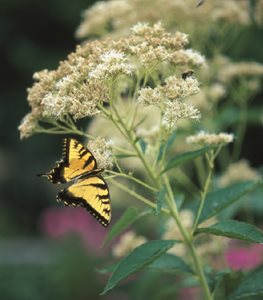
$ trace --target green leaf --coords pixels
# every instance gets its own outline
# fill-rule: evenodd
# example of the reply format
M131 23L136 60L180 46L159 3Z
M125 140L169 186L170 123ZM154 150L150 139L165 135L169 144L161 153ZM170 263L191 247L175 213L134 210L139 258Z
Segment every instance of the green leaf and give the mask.
M163 170L162 170L161 174L177 166L190 160L192 160L202 155L212 149L211 147L205 147L194 151L186 152L175 156L172 158L170 160Z
M164 203L164 199L166 192L166 188L164 187L157 193L156 204L155 215L158 215L160 212L162 208Z
M232 300L241 299L249 297L258 296L263 295L263 280L262 282L263 276L263 265L255 270L247 274L242 280L238 287L231 293L227 299L228 300Z
M111 240L115 237L117 236L128 227L137 220L140 215L139 214L137 208L131 207L127 209L117 222L114 224L104 240L103 245L104 246Z
M154 240L141 245L133 250L133 251L120 261L113 273L109 279L102 293L100 294L104 294L113 288L122 280L133 274L138 271L141 270L150 264L174 245L176 241L170 240Z
M199 221L199 223L203 222L203 221L208 219L217 214L221 211L226 208L233 203L238 200L245 194L253 190L259 186L259 183L254 181L243 181L245 182L240 182L232 185L225 188L220 189L207 195L205 202Z
M171 149L170 148L173 144L176 138L178 130L176 128L170 135L167 141L167 150Z
M138 141L141 149L143 153L145 153L147 146L147 144L141 137Z
M166 253L162 255L151 264L147 267L154 270L163 271L170 271L168 272L175 271L181 271L191 273L193 273L192 269L179 257L171 254Z
M220 222L209 227L205 228L198 228L195 233L208 233L216 235L223 236L231 238L238 239L250 242L261 243L263 243L263 232L253 225L246 223L233 220L225 220L224 222Z
M99 273L103 274L112 273L116 268L118 264L119 263L116 263L109 265L105 267L100 268L96 268L96 271Z
M178 210L180 210L184 202L185 198L186 197L182 194L177 194L175 198L175 200Z
M229 294L233 292L240 283L244 275L241 271L224 270L216 274L216 283L214 291L214 300L219 300L226 299Z
M158 155L158 161L160 161L161 160L163 156L170 148L173 144L176 138L177 134L177 129L173 131L168 138L166 142L167 143L163 143L160 148ZM165 153L164 152L165 150Z

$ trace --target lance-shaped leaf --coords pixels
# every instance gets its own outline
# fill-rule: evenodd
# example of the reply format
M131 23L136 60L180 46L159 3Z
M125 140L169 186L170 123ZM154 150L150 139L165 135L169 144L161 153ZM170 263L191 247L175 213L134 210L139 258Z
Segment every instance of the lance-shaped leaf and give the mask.
M112 273L116 268L118 264L119 263L113 263L113 264L105 266L106 267L102 267L96 268L96 271L101 274L103 274Z
M156 204L155 215L158 215L159 214L161 210L164 205L164 201L166 192L166 188L164 186L157 194L156 200Z
M161 145L158 155L158 161L162 159L162 158L170 148L173 144L176 138L177 132L177 130L174 130L170 135L166 142Z
M165 253L164 253L152 263L148 265L148 269L155 271L170 272L180 271L189 273L193 273L193 270L179 257L171 254ZM115 263L105 267L99 268L96 269L96 271L102 274L113 273L119 263Z
M238 286L237 289L232 292L227 299L228 300L247 299L251 299L247 297L249 297L258 296L258 298L254 298L257 299L263 299L259 297L259 295L263 296L263 285L262 281L263 277L263 268L262 266L247 274L242 280Z
M145 153L145 152L147 148L147 143L141 138L140 137L138 141L140 146L143 153Z
M174 245L176 241L170 240L156 240L145 243L136 248L129 254L121 260L114 270L105 287L101 294L104 294L116 286L120 281L137 272L141 270L150 264Z
M212 149L211 147L205 147L194 151L186 152L175 156L169 160L169 161L162 171L161 174L181 164L194 159L202 155Z
M153 270L169 272L174 271L181 271L191 273L193 273L193 271L180 257L170 254L166 253L162 255L151 264L147 267Z
M259 186L259 183L254 181L247 181L243 182L240 182L232 185L225 188L220 189L207 195L203 209L201 215L199 219L199 223L200 223L208 219L217 214L230 205L241 198L243 195L253 190Z
M233 220L225 220L224 222L220 222L209 227L205 228L198 228L195 233L208 233L216 235L223 236L235 239L243 240L245 241L259 243L263 243L263 232L253 225L243 222L241 222Z
M243 272L239 271L224 270L215 274L215 281L216 279L214 290L213 288L214 300L218 300L227 299L229 294L233 292L240 283L242 279L244 276Z

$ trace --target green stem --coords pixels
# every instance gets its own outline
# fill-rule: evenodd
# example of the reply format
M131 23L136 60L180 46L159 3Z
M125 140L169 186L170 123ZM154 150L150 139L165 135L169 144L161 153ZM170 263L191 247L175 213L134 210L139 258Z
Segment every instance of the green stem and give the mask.
M196 273L199 278L200 283L203 288L206 300L212 300L212 298L201 264L195 250L193 243L193 238L183 225L178 211L175 203L172 190L169 182L165 174L163 176L168 194L165 198L168 206L169 210L163 208L160 210L172 215L175 220L182 235L185 243L188 247L193 260L194 265ZM144 166L146 171L151 179L153 184L159 190L162 186L159 178L158 180L154 171L145 158L143 153L140 148L136 142L136 134L131 130L129 130L121 117L118 111L114 106L113 102L111 102L111 107L116 116L116 120L108 111L106 111L107 115L113 122L119 130L128 140L132 145L139 158ZM147 205L153 208L156 208L156 204L153 203L144 197L131 190L124 185L120 184L113 179L111 181L118 187Z
M201 284L203 288L204 294L206 300L213 300L213 297L210 291L205 275L203 270L202 265L197 254L194 246L193 243L189 243L188 247L193 260L193 265L194 263L195 270L199 278L200 284Z
M203 288L204 294L206 300L211 300L213 299L203 270L202 266L193 244L193 238L186 229L182 223L181 220L179 213L174 200L171 187L166 175L165 175L164 179L166 188L168 192L169 197L166 198L166 201L169 208L172 216L175 220L184 240L184 241L190 252L192 258L195 271L199 279L200 283Z
M143 196L137 193L124 185L119 183L113 179L109 180L116 186L127 193L136 198L148 206L150 206L152 208L156 209L156 204L155 204ZM162 208L161 211L167 214L170 214L169 210Z
M154 192L156 192L159 190L152 186L151 186L135 177L124 173L120 173L113 171L108 170L107 173L115 175L121 177L129 179Z
M112 107L116 115L117 119L121 126L121 129L119 128L119 124L117 124L117 128L119 129L122 134L123 131L123 135L129 140L138 156L143 164L153 183L155 183L155 176L150 166L146 160L141 150L135 140L135 138L132 132L132 131L129 130L119 114L118 111L112 103Z
M211 160L211 163L209 163L209 170L208 175L205 182L204 188L201 194L201 199L196 216L193 227L192 232L194 233L198 225L198 224L201 214L202 213L205 201L209 188L213 172L214 166L213 162Z

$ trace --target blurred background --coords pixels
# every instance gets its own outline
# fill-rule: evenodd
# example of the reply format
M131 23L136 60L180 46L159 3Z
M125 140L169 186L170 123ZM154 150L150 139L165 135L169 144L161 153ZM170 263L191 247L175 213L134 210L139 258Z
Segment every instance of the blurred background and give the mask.
M76 29L80 23L81 12L96 1L78 0L65 2L61 0L45 1L23 0L2 0L0 14L0 47L1 51L0 62L1 69L0 110L0 236L0 291L1 299L11 300L66 299L97 299L106 279L94 271L96 266L104 264L103 256L108 249L99 250L106 231L80 210L68 208L64 211L55 201L55 194L60 189L35 175L46 170L61 156L61 136L36 135L21 142L17 128L22 118L29 110L26 88L32 85L32 76L34 72L44 69L55 69L60 61L73 51L78 41L74 38ZM227 50L227 54L235 60L245 60L263 63L263 30L253 25L246 27L237 46ZM251 122L245 136L241 157L247 159L254 168L260 167L263 162L262 124ZM132 290L129 297L120 289L104 299L139 299ZM263 89L256 94L253 105L262 106ZM152 286L156 275L152 274L147 277L149 290ZM141 289L140 300L145 295ZM140 291L139 283L136 291Z
M94 252L79 236L78 232L83 231L92 225L93 233L101 229L101 237L105 233L96 222L85 224L89 219L86 214L76 215L76 211L67 210L67 215L63 215L59 218L61 211L55 200L55 195L59 187L50 186L48 182L37 177L36 174L48 170L56 160L60 159L62 136L35 136L31 139L20 141L19 134L17 128L24 115L30 110L26 100L27 95L26 88L32 85L32 76L35 71L45 69L53 69L57 67L60 60L65 59L68 54L74 50L77 42L74 37L74 33L80 21L81 12L95 1L79 0L66 2L59 0L50 1L16 0L7 1L3 0L0 6L0 47L1 51L0 62L1 69L0 110L0 131L1 135L0 152L0 298L12 300L63 299L96 299L103 286L94 270L97 264ZM56 242L49 239L43 219L48 219L47 224L51 225L50 235L63 236L62 229L66 232L77 232ZM79 228L73 228L77 218ZM96 245L100 247L101 238ZM93 236L86 239L94 240ZM60 223L54 223L58 218Z

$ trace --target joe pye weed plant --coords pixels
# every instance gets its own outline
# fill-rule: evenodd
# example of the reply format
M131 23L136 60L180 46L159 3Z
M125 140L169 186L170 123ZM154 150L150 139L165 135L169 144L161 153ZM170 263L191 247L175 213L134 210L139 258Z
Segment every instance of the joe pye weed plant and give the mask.
M178 31L169 34L160 21L152 25L145 23L138 23L132 27L129 36L115 40L109 39L87 42L77 48L66 60L61 62L57 70L51 71L45 70L34 74L35 83L28 91L28 101L32 111L22 120L19 128L22 139L37 133L57 134L78 136L82 141L88 140L87 146L96 158L99 168L104 169L104 177L109 184L109 189L117 189L121 196L121 201L125 203L125 196L129 195L134 201L119 219L114 217L118 195L112 196L113 224L109 231L105 243L117 236L137 221L151 219L151 232L156 235L154 240L132 231L123 235L118 244L114 246L113 255L121 259L113 265L101 271L112 273L104 289L103 294L115 287L122 280L142 269L155 270L161 273L169 271L174 278L174 294L191 279L193 284L198 284L202 290L200 299L238 299L243 297L263 293L263 287L258 278L263 275L262 267L249 276L239 273L238 281L231 271L218 267L213 271L213 258L221 257L227 240L225 237L242 240L253 243L263 243L263 233L253 225L224 218L222 212L243 196L261 185L259 175L245 181L240 180L232 184L221 187L214 178L217 160L220 156L222 149L227 148L228 153L235 150L234 157L239 150L228 145L237 143L234 133L222 132L207 132L203 126L201 112L190 100L198 95L202 86L195 75L190 69L206 68L205 58L194 49L186 48L189 42L187 35ZM87 117L87 128L81 129L77 120ZM227 289L224 283L235 277L234 285ZM256 277L253 289L251 291L250 276ZM145 206L136 207L135 199ZM183 280L177 281L178 275L182 276Z

